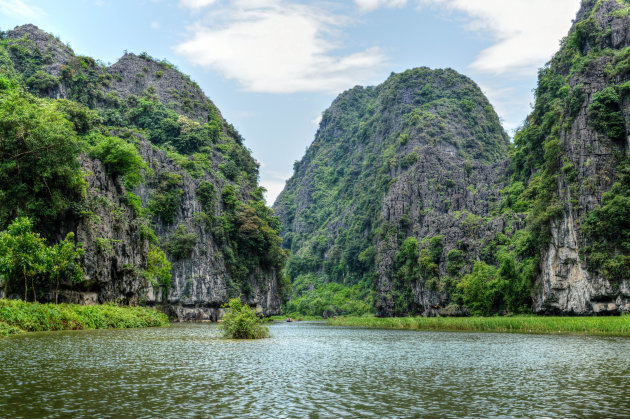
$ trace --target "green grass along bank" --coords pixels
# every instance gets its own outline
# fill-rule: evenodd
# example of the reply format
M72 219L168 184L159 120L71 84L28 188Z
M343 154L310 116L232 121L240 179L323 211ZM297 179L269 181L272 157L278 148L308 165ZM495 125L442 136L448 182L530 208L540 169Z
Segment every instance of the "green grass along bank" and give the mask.
M339 317L327 320L330 325L386 329L449 331L489 332L512 333L551 334L575 334L621 336L630 336L630 315L590 317L560 317L527 315L529 316L475 317L401 317L379 318L371 316L355 317Z
M0 299L0 337L26 332L37 331L69 330L92 329L121 328L156 327L169 326L168 316L151 308L133 306L123 307L112 304L83 306L74 304L48 304L30 303L19 300L12 300Z

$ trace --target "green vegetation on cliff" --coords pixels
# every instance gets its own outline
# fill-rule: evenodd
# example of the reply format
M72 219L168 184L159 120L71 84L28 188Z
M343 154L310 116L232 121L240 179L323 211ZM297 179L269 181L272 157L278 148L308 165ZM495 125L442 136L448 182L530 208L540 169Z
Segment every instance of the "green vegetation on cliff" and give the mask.
M285 310L307 314L359 314L372 311L378 279L379 243L394 235L402 243L414 234L409 213L395 226L383 217L383 201L395 182L404 174L424 165L424 154L428 148L452 155L471 171L473 160L485 165L496 162L508 154L509 142L492 107L477 86L469 79L452 70L434 70L420 68L391 75L385 83L375 87L356 87L341 94L325 112L314 141L301 161L294 164L294 173L273 207L283 223L283 245L292 251L286 266L286 273L294 284L294 292ZM417 279L437 281L437 265L431 260L421 266L416 261L424 249L418 249L416 244L416 256L396 256L396 285L390 297L394 302L396 315L415 312L413 294L409 284ZM439 189L452 187L455 182L441 179L434 186ZM343 295L352 300L352 304L346 304L336 296ZM431 202L425 202L425 213L431 209Z
M58 288L99 291L98 285L118 279L140 282L144 279L166 298L173 283L166 275L172 263L191 258L194 249L205 254L210 251L198 243L199 229L208 234L217 246L216 258L229 272L229 295L251 294L250 281L264 273L281 271L286 256L280 245L278 220L264 203L263 190L258 184L258 165L236 130L222 118L219 111L194 82L164 61L157 61L145 53L138 56L126 53L116 65L108 67L90 57L76 56L69 47L30 24L0 34L0 231L20 217L30 217L33 233L55 245L66 233L81 228L90 230L84 235L92 240L83 249L88 253L80 262L91 261L90 279L61 273L53 280L35 269L23 271L27 281L17 282L15 273L0 275L5 295L20 295L34 299L42 298L53 284ZM114 187L101 178L98 185L87 185L94 166L91 160L99 160ZM115 254L134 255L137 249L141 256L132 261L98 262ZM191 215L182 209L183 201L196 199L201 203L202 210ZM156 70L139 81L129 72L139 65ZM110 278L101 278L98 263L109 263L117 269ZM102 210L110 207L115 226L104 225ZM167 155L159 162L147 158L151 148ZM136 291L120 297L135 302L143 299ZM4 246L0 248L0 261L10 257Z
M621 111L630 97L630 46L614 44L611 26L628 16L629 5L626 1L613 2L591 0L583 2L578 21L569 35L563 40L560 50L547 66L540 70L534 110L515 137L515 147L511 155L513 164L512 191L520 192L507 197L505 207L527 214L527 224L520 242L516 243L516 252L522 260L531 260L533 265L538 265L540 250L547 246L551 237L550 223L566 212L576 214L586 246L582 248L580 255L593 275L601 274L608 280L618 281L630 276L630 222L628 199L630 195L627 149L625 145L627 116ZM588 144L581 144L575 140L576 119L581 119L597 134L596 140ZM586 101L588 92L585 85L601 67L604 73L604 87L595 87L590 103ZM601 205L594 206L582 197L599 196L608 189L601 199ZM593 172L592 166L599 165L599 172ZM582 156L573 155L583 147ZM605 156L606 160L596 161L598 156ZM586 161L575 161L585 157Z

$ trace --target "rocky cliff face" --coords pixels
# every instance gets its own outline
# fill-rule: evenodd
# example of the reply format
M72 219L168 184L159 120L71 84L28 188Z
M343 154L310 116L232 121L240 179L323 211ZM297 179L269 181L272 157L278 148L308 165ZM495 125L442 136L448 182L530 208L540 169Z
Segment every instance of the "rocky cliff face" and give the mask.
M401 238L414 237L421 243L435 237L440 237L439 254L435 256L436 271L408 284L412 289L418 312L427 315L461 313L461 308L449 307L454 282L472 269L474 261L489 258L482 252L501 232L511 237L519 223L507 216L492 216L492 209L497 207L501 199L499 191L507 185L506 161L490 164L477 161L473 163L465 160L454 155L452 151L441 147L426 147L421 149L419 162L397 177L388 190L383 200L381 214L386 226L390 226L398 234L380 236L378 242L376 272L378 276L376 306L379 315L388 316L394 314L396 287L395 281L396 267L395 259ZM457 263L453 262L454 255L458 255Z
M452 70L432 70L421 68L393 75L381 86L364 88L357 87L339 96L325 113L314 141L273 207L284 225L282 233L287 247L294 252L287 265L293 280L314 270L327 281L349 284L358 283L374 289L377 312L381 315L416 313L433 314L450 303L454 275L469 271L473 261L481 257L481 249L499 232L511 230L506 217L490 218L491 210L500 202L499 193L508 180L505 174L508 140L491 105L472 81ZM437 246L431 262L435 267L429 274L401 283L395 279L400 268L395 261L406 238L412 238L419 242L421 251ZM448 256L457 253L457 268L447 269ZM405 295L411 289L414 296Z
M86 183L86 196L60 219L58 231L52 233L58 240L71 230L85 250L83 262L86 280L78 285L66 284L60 296L68 301L168 304L176 317L187 320L215 320L223 314L220 306L238 294L264 315L279 314L282 295L278 280L282 254L269 255L276 250L273 214L265 207L257 180L257 164L242 144L243 140L196 84L166 61L157 61L146 54L126 54L114 65L106 67L88 57L79 57L57 39L32 25L24 25L6 33L2 42L0 65L30 91L42 97L70 100L75 103L72 113L79 136L85 135L88 149L79 159ZM118 136L134 146L146 166L142 181L136 185L117 175L90 152L89 147L104 133ZM168 295L162 295L163 289L152 284L145 276L149 248L154 245L164 250L172 265L172 280ZM251 249L235 245L242 240L240 226L248 226L246 233L269 244Z
M559 140L563 168L556 172L555 192L559 206L559 215L549 220L550 238L541 250L540 274L536 283L533 310L540 313L598 314L630 311L630 279L627 269L620 268L616 273L604 263L594 260L602 255L597 249L604 247L608 248L603 257L620 261L621 265L627 264L625 257L629 251L622 246L602 244L613 240L589 233L588 217L598 216L590 224L597 223L611 230L612 235L624 235L625 217L618 217L612 225L599 216L604 200L604 195L619 178L620 166L625 159L630 145L627 128L630 115L628 98L623 86L630 77L626 65L630 43L630 19L626 2L610 1L584 2L569 35L539 81L543 83L553 77L559 81L555 95L561 97L564 85L567 105L561 110L556 133L549 131L547 139L555 134ZM530 126L540 126L540 115L535 112L530 118ZM610 98L603 104L603 94L611 94ZM604 105L603 115L597 115L597 109Z
M476 87L437 72L419 77L418 69L393 78L377 88L356 88L341 95L326 112L316 138L274 206L284 223L283 238L293 252L287 271L303 286L305 272L319 272L324 280L373 286L378 315L422 314L462 314L467 304L480 314L530 309L539 314L616 314L630 311L630 161L628 155L630 144L630 4L623 0L585 0L572 28L553 60L540 71L534 110L516 135L511 152L492 110L483 96L472 94Z

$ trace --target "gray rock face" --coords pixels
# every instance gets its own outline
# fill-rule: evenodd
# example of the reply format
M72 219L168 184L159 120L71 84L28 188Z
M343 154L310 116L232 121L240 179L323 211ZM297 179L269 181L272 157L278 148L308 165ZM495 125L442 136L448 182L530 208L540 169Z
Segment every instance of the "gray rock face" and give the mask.
M82 154L79 160L85 174L87 196L80 208L74 209L59 225L58 240L72 230L85 251L83 262L86 278L80 285L62 284L62 289L47 296L49 300L88 303L115 301L119 303L169 305L169 312L181 320L216 320L222 316L221 305L228 301L230 277L221 249L201 215L204 210L195 193L202 180L211 183L219 193L227 182L224 177L217 175L219 165L226 160L215 152L207 163L213 169L194 179L178 164L140 135L136 135L137 147L140 155L154 174L133 191L146 207L156 189L156 176L162 172L181 177L181 196L172 222L167 223L155 216L151 223L163 249L179 226L185 226L187 232L196 235L196 241L190 255L178 258L166 252L172 267L172 285L168 296L164 296L144 278L143 272L147 267L149 243L143 228L148 221L138 216L127 202L126 191L120 180L111 176L101 162ZM219 111L192 80L167 62L159 62L146 55L126 54L112 66L106 67L87 57L76 57L70 48L53 36L42 31L33 25L23 25L7 33L10 42L17 43L42 57L42 70L57 78L56 88L38 94L55 98L73 99L72 86L68 86L62 75L64 71L73 74L83 65L97 82L90 100L81 102L97 108L110 97L126 98L132 95L140 96L146 91L157 96L165 106L200 123L208 122L210 114L222 124L220 128L240 145L242 140L236 131L222 119ZM281 299L277 273L274 269L264 270L259 267L245 280L247 287L246 302L265 315L279 314ZM238 199L248 202L255 187L243 180L236 186ZM222 210L219 198L213 215L220 216Z
M605 67L614 60L611 56L605 56L593 61L584 71L574 73L568 81L572 89L580 85L585 95L585 99L571 125L560 133L563 155L567 162L573 164L577 172L577 183L572 183L562 171L558 175L557 193L563 206L562 216L551 223L551 240L547 248L542 250L541 257L540 275L536 283L533 310L538 313L579 314L616 314L630 311L630 278L626 278L617 283L612 283L598 274L589 272L581 254L584 248L590 245L581 228L587 214L600 205L603 194L611 188L616 167L615 153L626 153L630 148L630 136L621 142L612 141L602 134L595 132L589 121L587 111L593 100L594 94L615 83L623 83L621 79L611 80L606 74ZM593 15L602 28L611 27L610 37L603 41L608 48L622 49L630 45L630 18L615 18L610 12L625 7L614 1L604 1ZM621 107L627 127L630 116L627 99ZM577 23L593 8L585 5L578 15Z
M101 162L81 155L81 163L86 175L89 208L84 208L89 215L77 220L72 218L61 228L61 232L76 231L77 242L82 242L85 253L83 264L87 279L73 291L63 290L59 295L59 301L78 302L103 302L114 301L125 304L161 304L163 297L160 290L154 289L141 273L147 266L148 240L142 237L141 230L142 219L136 218L134 212L121 197L125 195L124 187L109 176ZM172 286L166 300L171 307L169 312L181 320L216 320L224 313L219 307L228 300L228 282L230 277L220 250L204 223L199 222L196 215L203 210L195 194L200 181L217 181L208 176L204 179L193 179L160 150L144 139L139 146L141 155L155 172L167 171L181 176L183 193L173 223L167 224L158 220L153 227L161 243L168 242L178 225L185 224L187 231L196 234L197 240L190 256L180 260L170 257L172 264ZM250 275L248 282L252 290L245 301L265 315L280 314L280 298L276 272L259 270ZM147 184L143 184L134 191L146 205L153 191ZM56 296L53 292L48 298L54 302ZM216 184L219 191L222 185Z
M106 90L116 92L121 97L125 98L131 95L141 96L146 89L153 89L163 103L179 113L187 115L194 119L204 122L208 121L208 112L209 108L217 109L201 90L198 85L187 76L174 69L170 64L164 62L160 63L147 56L138 56L127 52L115 63L105 70L113 76L111 86Z
M85 251L83 263L87 281L80 287L90 292L96 292L100 303L111 301L132 304L136 304L144 299L150 286L140 273L147 265L148 242L140 236L140 226L131 209L124 204L120 198L124 190L121 184L114 181L107 173L101 162L82 155L80 161L82 167L87 174L86 179L88 185L87 190L88 197L85 202L89 208L85 208L87 216L78 219L74 218L69 220L69 227L76 232L77 242L82 243Z
M217 308L227 301L229 276L221 251L207 227L196 217L204 210L196 195L197 188L203 180L211 182L219 192L223 187L223 182L219 179L207 175L203 178L192 178L174 162L168 158L163 151L154 147L147 141L143 141L139 148L142 157L156 173L163 172L181 175L183 192L173 223L167 224L160 220L154 224L154 230L162 243L166 243L173 235L178 225L185 225L187 231L196 235L197 240L190 257L180 260L172 260L172 287L168 297L169 304L190 307L201 307L205 306ZM280 314L280 300L276 272L259 270L249 276L248 282L252 289L246 301L253 306L260 307L264 315ZM135 192L146 206L153 191L149 182L140 186ZM161 296L156 295L153 297L159 300Z
M57 78L61 72L61 68L75 53L66 45L52 35L42 31L34 25L30 24L26 24L15 28L7 33L7 38L15 40L19 40L23 38L30 40L40 52L44 66L44 70ZM18 68L18 71L22 70Z
M500 232L505 232L509 237L518 223L509 226L507 216L490 217L491 208L500 201L499 191L506 186L508 180L505 175L506 161L493 164L474 162L466 171L466 160L454 156L446 147L424 147L418 152L421 157L417 163L398 177L388 190L382 204L382 218L390 225L399 225L406 218L406 228L401 232L404 237L415 236L420 243L424 238L430 238L438 235L442 237L443 249L439 265L440 277L447 277L447 255L450 250L456 249L466 251L467 261L462 272L469 271L475 260L480 260L482 249ZM396 236L378 242L378 262L376 270L378 277L376 307L380 316L392 316L393 304L390 296L393 288L393 274L394 258L398 249ZM417 303L424 316L435 315L451 301L448 291L427 287L425 283L417 282L411 285Z

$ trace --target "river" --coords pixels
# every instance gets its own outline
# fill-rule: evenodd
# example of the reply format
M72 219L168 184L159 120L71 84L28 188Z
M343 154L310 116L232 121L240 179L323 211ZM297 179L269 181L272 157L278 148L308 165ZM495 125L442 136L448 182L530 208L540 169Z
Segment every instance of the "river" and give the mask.
M544 416L552 417L583 416L627 416L630 412L630 339L609 337L433 332L338 328L315 322L271 324L272 338L254 341L219 340L215 324L176 324L167 328L33 333L0 340L0 417L6 417L330 417L433 417Z

